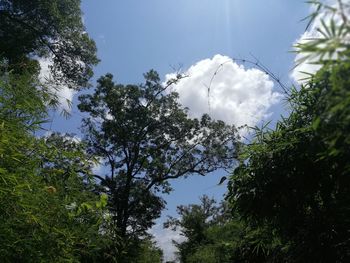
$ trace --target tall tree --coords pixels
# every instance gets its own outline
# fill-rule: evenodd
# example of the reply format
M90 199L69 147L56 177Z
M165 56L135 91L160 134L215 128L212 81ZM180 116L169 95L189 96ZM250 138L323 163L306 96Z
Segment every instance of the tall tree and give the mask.
M187 110L179 104L177 93L168 90L169 86L180 78L170 81L165 87L161 83L158 75L155 71L151 71L145 75L146 84L134 85L127 85L115 84L110 73L100 78L94 94L81 96L79 107L80 111L89 113L90 117L84 119L84 126L85 138L89 146L89 152L97 155L103 160L103 164L109 167L109 172L101 176L95 176L101 181L101 191L108 193L110 198L109 207L115 221L116 231L124 237L135 234L142 236L148 228L152 226L155 218L159 217L161 210L164 206L164 202L157 192L168 193L171 189L169 180L196 174L204 175L217 169L232 167L235 161L236 129L220 121L213 121L208 115L204 115L200 120L189 118Z

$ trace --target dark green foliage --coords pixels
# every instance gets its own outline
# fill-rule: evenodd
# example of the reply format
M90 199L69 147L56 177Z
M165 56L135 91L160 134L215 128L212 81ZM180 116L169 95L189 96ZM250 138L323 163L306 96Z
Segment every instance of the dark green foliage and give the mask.
M350 225L349 216L350 205L349 193L350 189L349 170L350 165L349 161L350 155L349 148L350 138L348 134L350 127L349 111L350 107L350 64L348 60L327 66L318 72L308 87L302 87L300 91L294 91L290 99L293 106L293 111L289 117L278 123L276 130L263 132L256 142L248 147L247 153L249 157L247 163L243 163L235 171L231 184L231 200L240 213L250 221L265 223L275 227L289 249L293 259L298 262L302 262L303 258L308 258L313 262L329 262L335 260L343 262L350 257L349 244L350 237L348 231Z
M163 252L158 247L157 248L153 242L147 239L145 240L143 240L139 249L138 253L139 255L135 262L140 263L161 263L163 258Z
M17 72L27 67L32 62L27 58L49 58L53 60L53 65L51 69L56 83L64 83L73 88L78 88L85 87L92 74L92 67L97 63L95 43L90 39L85 30L82 20L82 16L80 8L80 0L2 0L0 3L0 55L8 60L11 68Z
M319 60L323 67L299 90L293 89L288 99L292 110L290 116L279 121L275 129L257 130L255 141L246 147L241 163L232 176L229 189L230 200L237 212L252 226L266 227L279 237L284 261L289 262L327 262L346 262L350 260L350 194L350 135L350 65L349 48L343 46L343 39L333 33L327 42L317 41L313 43L314 52L319 55L328 53L331 48L329 43L333 43L332 49L341 50L333 59ZM347 32L345 36L349 36L349 24L347 23L330 30L336 31L342 28ZM303 52L310 52L310 44L300 46Z
M90 114L84 121L84 130L90 153L102 158L104 164L109 168L109 172L101 176L95 175L101 181L101 191L109 195L109 207L111 215L115 223L115 231L124 237L141 236L154 224L154 219L158 218L164 206L164 201L157 193L167 193L171 190L168 180L195 174L204 175L219 168L228 168L233 166L235 154L235 128L227 125L221 121L212 121L208 115L204 115L201 120L189 118L186 110L178 102L178 97L176 93L167 91L168 86L176 80L170 81L166 87L161 84L158 74L154 71L145 74L146 83L141 85L122 85L114 83L110 74L100 78L94 94L81 96L79 109Z
M124 245L124 253L123 257L119 256L117 262L122 262L143 263L161 263L163 258L163 253L161 249L157 247L151 236L146 236L141 239L136 236L134 238L130 238Z

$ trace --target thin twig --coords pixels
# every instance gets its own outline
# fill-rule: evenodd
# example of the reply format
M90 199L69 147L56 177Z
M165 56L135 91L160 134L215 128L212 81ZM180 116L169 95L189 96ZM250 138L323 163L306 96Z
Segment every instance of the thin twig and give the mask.
M275 75L270 69L263 64L252 54L249 54L256 60L254 61L246 59L235 58L231 58L231 60L226 61L220 64L215 71L210 80L209 85L203 85L207 88L208 96L208 101L209 113L211 109L210 105L210 93L212 85L213 82L218 73L223 67L226 63L233 61L251 64L257 68L262 71L270 77L271 77L274 82L278 84L286 95L289 95L288 89L287 89L286 85L281 82L280 78Z

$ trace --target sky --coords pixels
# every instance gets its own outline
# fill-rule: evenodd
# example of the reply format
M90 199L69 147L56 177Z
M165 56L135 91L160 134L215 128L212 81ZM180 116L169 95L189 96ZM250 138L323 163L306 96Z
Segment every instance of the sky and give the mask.
M190 76L171 88L180 93L180 102L190 108L190 116L197 117L206 112L216 119L222 119L229 123L239 126L245 124L252 126L271 120L275 123L281 114L286 113L282 90L270 77L252 66L235 59L258 60L266 66L288 87L293 83L293 68L295 61L295 54L291 52L293 44L302 37L305 31L306 23L300 21L310 13L310 7L302 0L152 0L145 1L137 0L121 1L117 0L82 0L83 20L87 31L97 44L98 56L101 61L95 69L95 75L91 82L95 84L98 77L109 72L113 74L117 82L138 84L143 81L143 74L151 69L157 70L164 81L172 77L178 70ZM161 226L167 215L176 216L176 206L199 202L199 196L206 194L221 200L226 190L226 185L217 186L221 177L226 174L222 171L217 171L205 177L193 176L172 182L174 190L169 196L165 196L168 206L152 231L164 250L167 259L172 258L174 249L170 239L180 239L179 233L172 233ZM80 134L79 128L82 115L77 109L77 95L64 87L61 93L62 98L72 99L71 118L65 120L56 113L52 113L52 121L47 125L50 130ZM43 68L48 64L43 60Z

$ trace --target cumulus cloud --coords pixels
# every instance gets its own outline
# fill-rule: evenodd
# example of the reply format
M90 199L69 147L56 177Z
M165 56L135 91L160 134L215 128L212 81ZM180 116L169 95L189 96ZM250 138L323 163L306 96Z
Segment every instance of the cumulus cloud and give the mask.
M281 95L277 92L273 91L273 83L267 74L257 69L248 69L243 66L238 64L229 57L217 54L213 58L201 60L183 73L188 76L172 86L173 90L179 93L179 99L181 104L189 108L189 114L193 117L199 117L205 113L209 113L212 118L219 119L236 126L247 125L252 126L269 116L269 108L278 102ZM166 81L175 77L176 73L166 74Z
M59 108L70 113L71 109L70 105L73 100L74 95L78 92L74 91L76 90L70 89L66 85L58 83L54 81L50 70L50 66L52 65L52 61L49 59L40 59L39 62L41 68L39 76L40 81L49 88L52 93L57 99L59 104Z
M179 243L185 241L185 237L181 235L179 230L175 231L173 231L169 229L163 228L162 224L157 224L149 231L151 235L153 235L156 241L158 246L163 250L164 256L164 260L165 262L169 261L173 261L177 258L176 257L175 253L177 250L173 243L173 240Z
M298 83L302 84L306 82L306 78L311 74L315 74L321 67L321 65L316 63L319 61L319 57L315 56L305 59L310 54L306 53L298 53L295 58L295 64L297 65L293 70L291 74L292 79ZM319 13L310 26L308 30L303 33L295 42L294 44L304 44L313 39L324 38L318 30L323 28L322 23L323 20L327 26L332 19L338 24L342 23L342 19L340 13L335 13L328 11L324 11ZM335 0L327 0L323 2L330 6L337 7L339 1ZM344 10L347 16L350 16L350 12L349 8L345 8ZM313 5L311 12L315 11ZM345 0L344 2L350 2L349 0ZM342 39L349 42L348 38L348 40ZM299 62L302 61L302 63Z

